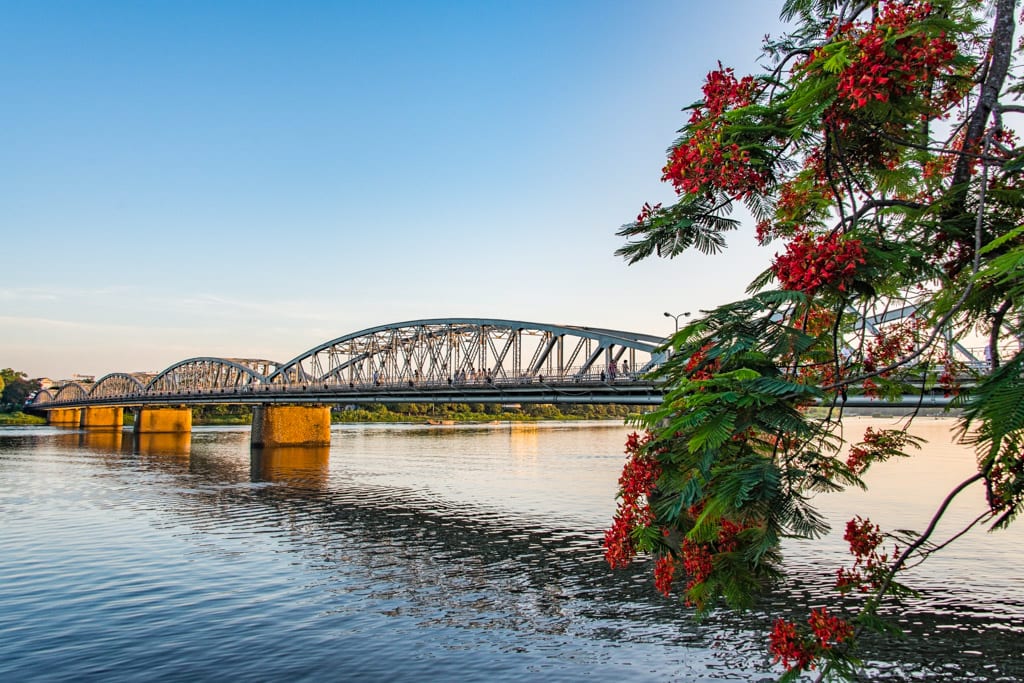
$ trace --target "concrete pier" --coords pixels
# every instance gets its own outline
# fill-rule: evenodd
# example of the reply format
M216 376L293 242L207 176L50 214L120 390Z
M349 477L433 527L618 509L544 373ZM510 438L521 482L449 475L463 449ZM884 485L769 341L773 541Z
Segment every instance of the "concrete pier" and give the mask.
M186 433L191 432L192 426L192 410L187 407L143 407L139 409L135 422L134 428L135 434Z
M93 429L121 429L123 426L123 407L86 407L82 415L81 427Z
M81 423L81 419L82 409L76 408L56 408L48 411L47 416L48 424L59 426L72 427L79 427Z
M276 405L254 406L251 435L251 447L258 448L285 446L326 446L330 444L330 406Z

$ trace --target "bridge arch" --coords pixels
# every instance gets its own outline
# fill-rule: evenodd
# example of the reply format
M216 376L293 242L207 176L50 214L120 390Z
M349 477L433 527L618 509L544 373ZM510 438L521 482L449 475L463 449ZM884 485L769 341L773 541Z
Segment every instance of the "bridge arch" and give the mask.
M144 393L146 385L136 376L126 373L110 373L96 382L88 392L90 398L98 398L124 396Z
M53 399L53 402L57 403L65 401L76 401L84 399L88 397L89 391L81 384L77 382L70 382L60 387Z
M268 382L281 385L304 384L346 384L350 385L444 383L472 381L509 382L540 381L544 378L597 377L603 373L613 376L636 376L663 361L658 348L665 339L649 335L606 329L484 318L446 318L417 320L372 327L327 341L288 361L267 377Z
M54 396L49 389L42 389L36 393L30 404L34 406L43 405L53 402Z
M267 382L266 376L252 367L264 364L277 365L271 362L247 359L234 359L210 357L197 357L181 361L170 366L153 377L145 386L145 393L150 394L165 392L170 393L178 393L233 389L246 389Z

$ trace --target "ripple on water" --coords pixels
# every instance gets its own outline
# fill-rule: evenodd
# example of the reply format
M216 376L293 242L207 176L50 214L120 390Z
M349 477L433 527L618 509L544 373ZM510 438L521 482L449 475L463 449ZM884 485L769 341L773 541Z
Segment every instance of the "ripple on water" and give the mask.
M315 462L253 468L243 430L196 431L187 456L155 457L131 451L72 448L43 434L11 444L0 432L0 511L6 523L0 529L0 633L0 680L224 679L504 680L542 677L546 680L757 680L771 675L762 640L773 616L786 612L794 594L832 599L820 578L843 553L812 557L762 609L740 617L716 613L698 628L680 607L655 595L646 566L612 574L600 558L601 528L610 512L625 429L556 429L518 444L501 430L447 430L444 439L413 429L346 428L338 433L327 471ZM1023 607L1013 600L1008 613L998 601L971 604L971 590L939 594L901 617L912 638L904 645L879 647L873 673L886 679L1024 677L1018 647ZM587 481L605 481L599 494L578 483L575 471L583 461L594 470Z

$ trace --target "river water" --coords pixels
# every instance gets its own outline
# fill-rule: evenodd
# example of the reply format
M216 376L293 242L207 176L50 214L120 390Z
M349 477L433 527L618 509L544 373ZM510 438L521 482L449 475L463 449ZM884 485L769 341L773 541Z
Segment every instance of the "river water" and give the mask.
M612 573L602 560L601 537L612 515L627 426L606 423L498 424L475 426L335 425L330 449L295 449L250 456L247 428L197 427L190 438L156 437L137 443L129 432L86 432L43 427L0 428L0 681L269 680L464 681L690 681L771 680L781 672L766 656L766 632L796 602L835 604L830 587L836 568L850 564L841 527L854 514L867 513L885 529L924 527L945 491L972 473L972 452L950 444L950 420L919 420L915 430L930 441L919 457L884 464L870 475L871 493L848 492L823 498L820 505L837 530L822 543L789 542L785 549L790 577L750 613L716 613L698 625L688 609L654 591L648 562ZM908 635L902 642L867 643L868 674L878 680L1024 680L1024 558L1020 528L992 534L974 531L903 579L923 593L897 618ZM981 489L966 492L936 536L953 535L982 505ZM883 421L857 418L846 423L852 437Z

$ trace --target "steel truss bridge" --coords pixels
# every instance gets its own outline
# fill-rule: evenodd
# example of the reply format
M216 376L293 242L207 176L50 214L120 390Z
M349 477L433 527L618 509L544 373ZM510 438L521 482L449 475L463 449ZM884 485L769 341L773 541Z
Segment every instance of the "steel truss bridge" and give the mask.
M331 404L397 403L603 403L653 405L661 402L662 392L658 385L641 377L665 361L662 337L615 330L495 319L450 318L411 321L370 328L327 341L284 363L260 359L198 357L180 361L156 374L111 373L90 384L71 382L55 389L40 391L29 405L37 409L105 406L131 407L158 404L272 404L316 403Z
M329 340L283 363L262 359L198 357L179 361L157 374L111 373L91 384L69 382L55 389L39 391L29 406L40 410L106 406L139 407L147 405L250 404L486 403L571 403L657 405L662 401L664 387L644 376L666 360L665 337L583 326L543 324L499 319L452 318L418 320L374 327ZM849 396L846 406L940 406L950 402L940 394L923 393L891 401ZM877 326L909 316L913 307L860 321L874 334ZM978 363L967 349L957 349L972 364Z

